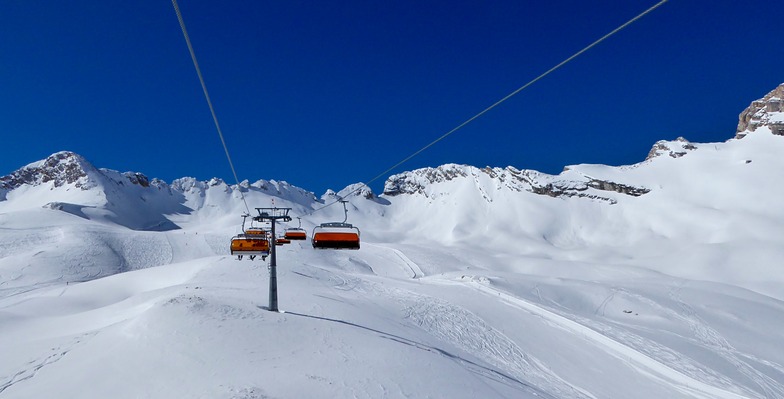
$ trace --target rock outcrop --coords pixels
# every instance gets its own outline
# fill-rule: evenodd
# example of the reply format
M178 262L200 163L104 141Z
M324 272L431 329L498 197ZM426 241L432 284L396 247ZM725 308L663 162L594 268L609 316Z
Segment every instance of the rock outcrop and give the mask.
M488 202L492 202L492 195L488 194L492 188L499 190L504 189L517 192L527 192L557 198L575 197L603 201L614 205L617 200L601 193L604 192L613 192L635 197L648 193L649 189L594 178L577 173L568 173L569 177L548 175L534 170L519 170L510 166L503 168L478 168L466 165L447 164L434 168L424 168L391 176L385 183L384 192L385 196L412 195L421 195L427 197L440 195L444 193L437 193L433 186L438 184L458 180L472 180L477 189Z
M679 137L674 141L660 140L653 146L646 158L646 161L665 154L673 158L678 158L685 155L690 151L696 150L698 148L683 137Z
M737 129L736 139L741 139L752 132L763 126L768 127L773 134L784 136L784 82L762 98L755 101L739 115L739 123Z
M97 172L96 168L80 155L67 151L62 151L51 155L44 160L26 166L6 176L0 177L0 189L12 190L25 184L36 185L51 183L55 187L60 187L72 183L75 187L86 190L95 186L96 182L88 175L88 171Z

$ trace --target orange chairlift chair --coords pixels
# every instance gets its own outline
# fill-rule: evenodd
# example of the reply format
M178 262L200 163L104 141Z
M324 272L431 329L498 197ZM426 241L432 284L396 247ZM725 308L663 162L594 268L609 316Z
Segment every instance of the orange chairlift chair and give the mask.
M315 227L312 234L312 244L314 249L351 249L358 250L360 247L360 230L351 224L346 223L347 217L347 211L346 204L346 200L339 201L343 204L345 217L343 222L335 222L323 223Z
M242 260L244 255L248 255L250 260L254 260L258 254L264 261L269 254L270 250L269 233L264 229L252 226L245 230L245 218L249 215L243 215L243 233L237 235L231 238L230 249L231 255L237 255L237 260Z
M297 217L299 222L299 226L295 228L287 228L284 233L284 238L290 240L304 240L307 238L306 231L301 226L301 218Z

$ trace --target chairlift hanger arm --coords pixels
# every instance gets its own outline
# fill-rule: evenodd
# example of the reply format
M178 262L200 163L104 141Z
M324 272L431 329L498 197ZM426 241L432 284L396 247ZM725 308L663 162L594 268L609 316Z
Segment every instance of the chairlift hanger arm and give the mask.
M341 199L340 201L342 204L344 208L344 218L343 223L345 224L347 221L347 212L348 214L346 203L349 201Z
M276 208L256 208L259 214L258 216L253 217L253 220L258 221L275 221L280 220L286 222L293 220L288 214L291 208Z

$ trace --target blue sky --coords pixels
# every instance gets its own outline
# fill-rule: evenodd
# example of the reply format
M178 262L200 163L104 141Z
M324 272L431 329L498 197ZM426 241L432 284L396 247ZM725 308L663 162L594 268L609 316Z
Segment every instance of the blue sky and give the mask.
M367 181L644 10L657 1L341 1L183 1L179 4L240 180L281 179L320 195L328 188L339 190L351 183ZM776 1L725 1L673 0L393 171L392 173L449 163L533 169L557 175L565 165L583 163L630 164L642 161L655 141L683 136L694 142L725 141L733 136L740 111L784 81L784 60L779 23L784 4ZM125 2L8 0L0 3L0 127L3 139L0 176L61 150L78 152L98 167L142 173L168 181L181 177L233 179L171 4L166 0ZM370 185L377 192L384 186L382 178Z

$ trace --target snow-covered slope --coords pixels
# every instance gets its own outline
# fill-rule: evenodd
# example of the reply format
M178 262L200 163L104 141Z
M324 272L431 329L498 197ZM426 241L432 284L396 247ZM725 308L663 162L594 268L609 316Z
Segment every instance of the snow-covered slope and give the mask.
M740 116L754 127L723 143L690 143L684 139L657 142L646 160L633 166L573 165L557 176L513 168L481 168L452 164L392 175L379 197L362 183L320 196L283 182L267 181L230 185L217 178L204 183L185 177L169 184L137 173L97 169L75 153L61 152L0 179L0 399L37 397L124 398L450 397L565 398L784 398L784 276L778 270L784 255L784 189L777 183L784 166L784 138L779 134L776 96L769 94ZM339 198L348 199L348 220L363 230L360 251L317 251L305 240L278 247L279 306L285 313L267 311L268 263L234 259L228 255L228 239L239 231L245 207L290 207L308 231L321 222L344 220Z
M779 204L784 195L784 186L776 183L784 165L784 137L773 135L766 126L744 138L709 144L689 143L682 139L657 143L648 160L632 166L572 165L557 177L530 171L450 165L414 171L392 177L387 183L385 196L391 203L385 218L388 224L378 239L388 236L407 242L433 242L443 246L466 248L480 247L482 252L507 253L552 259L600 261L604 263L635 265L671 275L702 278L745 287L784 299L784 290L778 279L770 280L771 263L754 261L761 259L784 259L781 228L784 223L784 208ZM530 262L526 259L519 262L524 269Z

